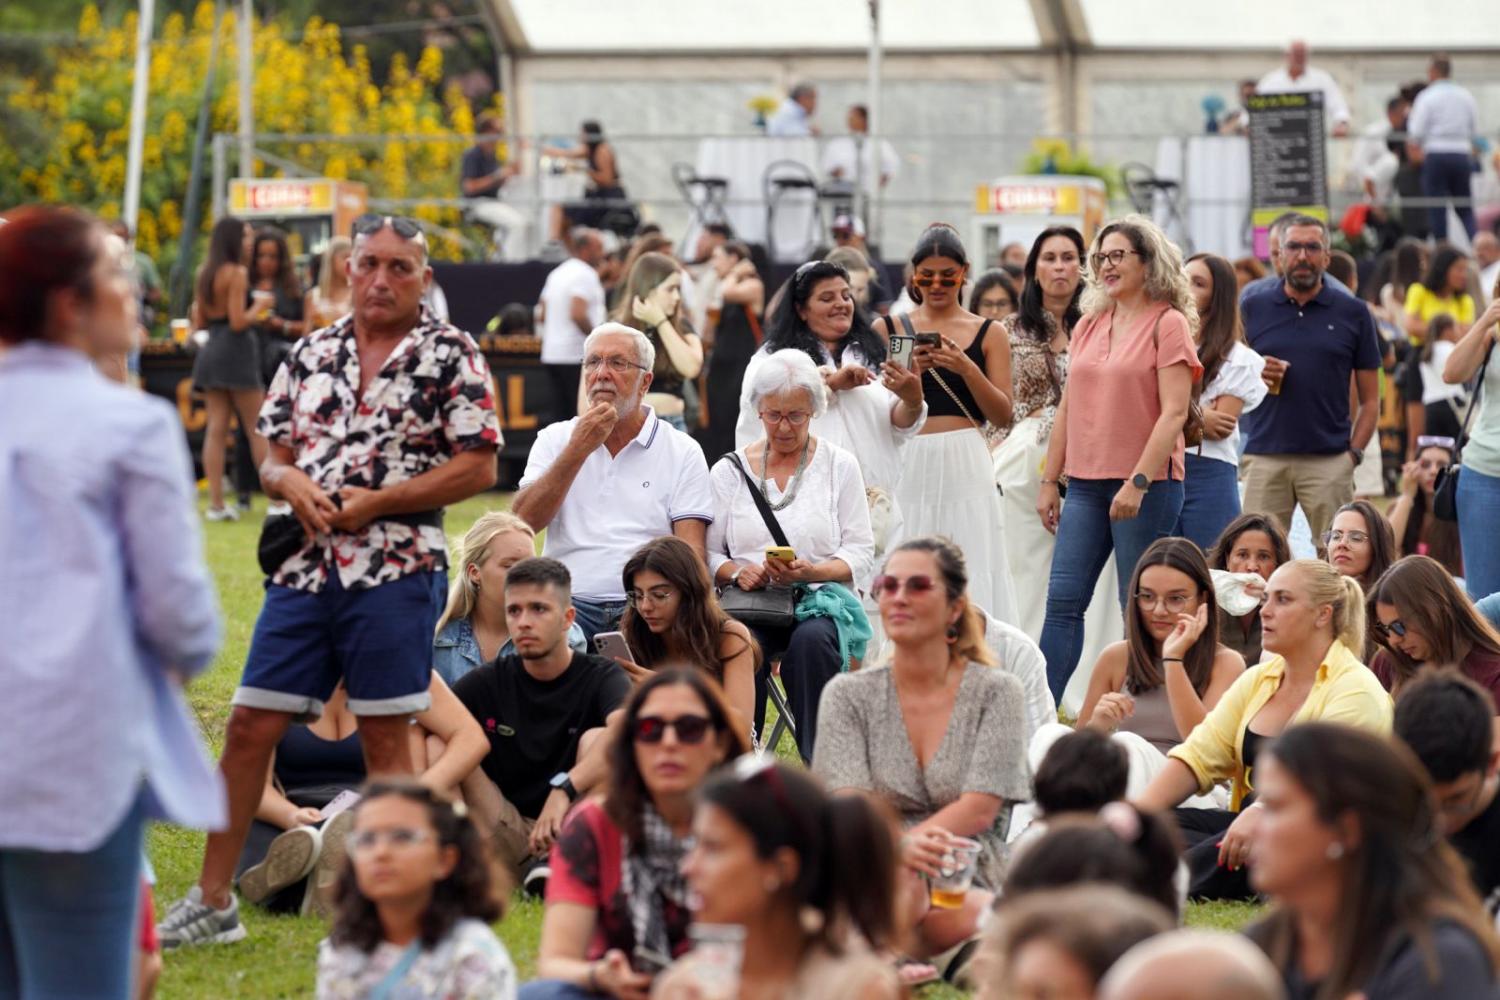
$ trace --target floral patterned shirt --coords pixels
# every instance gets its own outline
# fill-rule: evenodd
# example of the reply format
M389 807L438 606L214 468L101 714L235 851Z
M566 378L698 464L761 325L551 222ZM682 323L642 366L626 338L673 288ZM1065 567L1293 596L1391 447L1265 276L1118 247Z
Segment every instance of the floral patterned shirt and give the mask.
M394 349L359 398L360 371L352 315L297 341L272 383L258 419L257 430L271 443L292 449L295 466L331 495L346 486L385 489L437 468L457 453L481 447L498 447L502 442L488 365L470 335L436 319L424 308L419 323ZM341 585L348 590L366 589L416 573L447 569L446 538L440 525L413 526L379 519L354 532L336 531L309 541L272 576L273 583L304 591L320 592L335 561Z
M508 952L487 924L475 919L461 919L435 947L423 951L387 996L392 1000L516 1000L517 975ZM406 949L384 941L368 954L352 946L336 946L326 939L319 946L316 995L319 1000L359 1000L368 996L401 960Z
M1000 322L1008 338L1011 350L1013 394L1013 417L1010 427L994 429L989 432L991 447L998 446L1020 420L1039 415L1042 423L1038 430L1038 443L1045 443L1050 436L1068 369L1069 354L1065 352L1053 354L1049 342L1040 342L1017 328L1018 314L1011 314ZM1050 330L1055 325L1056 319L1050 313L1045 316Z

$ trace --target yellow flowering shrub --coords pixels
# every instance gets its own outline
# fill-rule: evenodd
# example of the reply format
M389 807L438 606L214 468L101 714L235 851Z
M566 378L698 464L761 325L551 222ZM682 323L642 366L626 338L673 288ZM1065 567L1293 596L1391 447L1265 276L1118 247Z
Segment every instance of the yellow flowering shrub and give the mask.
M437 48L427 47L414 67L398 56L384 82L373 80L364 46L345 47L337 26L314 16L295 36L278 22L254 24L252 40L256 70L253 97L257 147L317 174L366 182L372 198L456 197L460 160L476 116L456 85L443 86L443 56ZM0 143L0 206L36 201L70 202L111 218L119 215L124 194L136 23L134 12L109 26L92 5L80 17L77 39L52 51L50 76L26 81L9 96L12 113L27 117L42 144ZM213 3L202 0L189 19L174 13L155 38L149 64L150 86L137 243L167 273L175 257L182 229L195 128L212 45ZM237 130L237 30L232 11L221 22L219 60L213 83L209 134ZM458 210L433 208L414 213L435 224L458 227ZM205 150L202 231L211 228L210 158ZM286 142L268 137L278 134L349 136L347 140ZM432 140L376 141L357 138L397 135L433 136ZM435 255L457 256L458 244L434 240ZM256 176L281 176L275 166L258 162Z

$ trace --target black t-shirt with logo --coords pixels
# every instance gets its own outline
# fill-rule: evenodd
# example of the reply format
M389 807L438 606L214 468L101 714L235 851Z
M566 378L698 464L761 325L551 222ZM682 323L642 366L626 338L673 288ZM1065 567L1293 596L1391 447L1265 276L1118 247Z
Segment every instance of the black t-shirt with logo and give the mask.
M452 690L480 724L490 742L490 750L480 766L523 816L536 818L551 791L550 780L557 772L569 770L576 762L577 745L582 732L605 725L606 715L622 705L631 690L631 682L620 665L596 656L575 652L568 668L552 681L541 681L528 674L518 654L508 654L461 677Z

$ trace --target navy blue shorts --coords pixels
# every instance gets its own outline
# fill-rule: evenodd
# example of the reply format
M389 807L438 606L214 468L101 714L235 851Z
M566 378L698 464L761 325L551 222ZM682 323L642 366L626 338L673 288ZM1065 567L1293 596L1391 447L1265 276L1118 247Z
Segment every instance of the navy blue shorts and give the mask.
M446 587L446 572L417 573L365 590L345 591L334 572L321 592L314 593L268 583L241 681L231 704L290 713L302 721L318 718L341 678L345 682L350 710L357 716L386 716L421 712L429 708L434 632Z

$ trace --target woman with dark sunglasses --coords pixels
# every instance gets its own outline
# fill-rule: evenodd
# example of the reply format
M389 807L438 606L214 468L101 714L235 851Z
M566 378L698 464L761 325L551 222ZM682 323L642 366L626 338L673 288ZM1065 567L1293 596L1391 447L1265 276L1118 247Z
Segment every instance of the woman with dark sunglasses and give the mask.
M873 793L896 809L905 828L903 898L909 897L909 916L916 921L916 958L942 955L971 939L1003 876L1006 858L1005 842L1011 803L1030 798L1024 696L1020 681L997 666L986 641L983 615L968 597L964 555L948 540L928 537L910 540L893 551L873 586L892 653L891 663L836 677L825 689L821 712L822 728L812 765L832 789ZM955 837L976 840L980 847L975 885L957 909L930 907L927 879L938 877ZM966 955L945 964L955 975Z
M681 871L693 819L694 797L711 769L749 750L716 684L698 669L671 669L654 674L634 691L608 749L611 774L603 799L583 799L568 816L553 848L537 967L540 979L521 988L522 1000L552 1000L600 996L645 1000L655 974L688 949L688 889Z
M1500 704L1500 635L1481 614L1446 569L1432 558L1416 554L1396 561L1372 587L1369 596L1369 615L1379 650L1370 661L1371 669L1389 691L1398 698L1403 688L1426 669L1455 664L1461 672L1487 690Z
M892 1000L903 995L894 970L873 951L890 946L895 936L894 900L897 860L893 827L877 807L863 796L829 796L806 773L780 764L774 757L746 756L704 786L693 821L694 843L683 869L693 897L697 925L718 933L712 941L700 935L698 948L664 976L653 991L654 1000L702 1000L707 997L772 998L816 998L820 1000ZM714 959L730 948L739 953L737 976Z
M985 425L1008 426L1012 417L1010 348L993 319L979 317L962 306L962 288L969 271L969 259L955 229L947 224L932 224L920 237L910 259L913 270L908 292L917 307L898 321L887 316L883 330L890 336L937 336L935 345L918 340L911 355L913 368L921 374L922 394L929 406L926 422L905 453L905 468L896 494L905 520L902 537L941 535L952 539L969 559L974 571L969 596L982 608L1004 622L1016 623L1017 611L1002 528L1003 517L984 431Z

